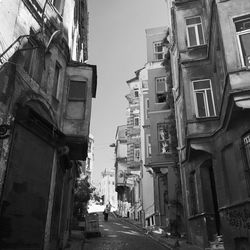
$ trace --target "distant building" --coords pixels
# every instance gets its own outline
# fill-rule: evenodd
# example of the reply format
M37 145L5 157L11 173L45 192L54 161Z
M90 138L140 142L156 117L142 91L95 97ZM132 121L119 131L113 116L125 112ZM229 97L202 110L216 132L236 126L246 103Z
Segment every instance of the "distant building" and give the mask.
M155 176L152 169L149 165L151 161L152 151L151 141L150 124L149 116L150 108L149 103L148 80L148 70L145 68L141 69L138 77L140 82L140 89L139 93L140 101L140 114L141 126L140 130L141 136L141 159L142 161L141 176L142 200L143 214L142 222L143 226L151 226L155 225L155 207L154 182Z
M125 96L128 101L127 116L127 166L128 170L127 175L127 180L130 184L130 191L129 200L128 200L131 205L129 215L133 219L141 221L142 215L142 200L141 177L141 170L142 166L141 155L141 127L140 104L140 100L139 96L140 90L140 82L138 77L140 70L135 72L136 76L133 78L127 81L129 88L129 94Z
M115 189L117 193L118 204L117 211L118 209L118 214L123 217L127 217L131 205L132 204L128 202L129 198L130 185L129 185L128 181L128 177L127 154L127 125L122 125L117 127L117 129L115 139L116 142L115 145Z
M108 202L110 202L112 206L116 209L117 207L117 194L115 190L115 170L113 169L105 169L102 173L101 188L100 193L103 198L104 198L103 202L105 206Z

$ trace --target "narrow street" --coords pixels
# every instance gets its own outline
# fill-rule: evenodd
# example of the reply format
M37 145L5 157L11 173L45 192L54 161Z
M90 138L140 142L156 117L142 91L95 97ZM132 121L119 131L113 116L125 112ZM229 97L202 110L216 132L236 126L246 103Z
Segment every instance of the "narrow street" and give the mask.
M101 233L101 237L94 237L86 238L83 250L141 250L150 250L154 249L161 250L168 248L164 247L144 234L143 230L138 228L135 226L123 220L124 219L117 218L112 214L111 214L107 223L103 219L102 213L99 213L99 224Z

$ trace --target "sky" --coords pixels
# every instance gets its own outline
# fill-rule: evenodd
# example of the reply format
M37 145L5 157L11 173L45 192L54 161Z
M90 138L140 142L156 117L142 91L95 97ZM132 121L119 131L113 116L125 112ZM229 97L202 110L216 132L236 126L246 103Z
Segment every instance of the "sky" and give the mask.
M90 132L94 137L94 158L93 181L97 184L101 178L101 172L105 169L113 168L115 161L114 148L109 147L110 144L115 143L115 138L117 126L126 124L126 110L129 104L124 96L130 92L126 81L134 77L134 72L144 66L146 62L146 36L145 29L163 26L167 26L167 10L165 0L88 0L89 20L89 59L87 63L97 65L97 94L96 98L92 99L92 108Z

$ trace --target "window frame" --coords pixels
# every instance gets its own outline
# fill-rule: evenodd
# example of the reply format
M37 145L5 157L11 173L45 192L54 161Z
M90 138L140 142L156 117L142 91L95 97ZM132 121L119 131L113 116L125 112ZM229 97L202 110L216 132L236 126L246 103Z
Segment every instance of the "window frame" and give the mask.
M134 116L133 123L134 127L139 127L140 125L140 121L139 116ZM136 125L136 120L138 120L138 125Z
M153 44L154 54L154 58L156 61L160 61L164 59L164 53L163 42L161 41L154 41ZM160 44L162 48L162 51L160 52L156 51L157 44ZM162 58L160 59L157 57L160 55L162 55Z
M151 139L151 135L150 134L146 134L146 145L147 153L146 151L147 155L148 158L152 157L152 148Z
M140 149L141 148L134 148L134 160L135 162L139 162L140 160L141 155L139 154L141 154ZM138 152L139 158L136 157L137 154L135 153Z
M44 71L44 67L45 59L43 53L43 49L41 45L34 39L33 38L29 38L27 43L24 47L25 51L24 57L25 56L23 67L24 71L39 85L43 84L42 83L42 79Z
M170 145L171 141L169 130L169 125L171 124L167 123L157 123L157 132L158 148L158 152L161 154L166 154L171 153ZM167 129L168 138L166 140L166 138L162 140L161 137L160 132L160 128L162 127L166 127ZM164 152L162 152L161 148L162 148L161 144L165 142L169 144L167 144L168 146L168 151Z
M58 61L56 61L54 74L53 85L52 94L58 101L59 97L60 81L60 79L61 71L62 67ZM57 70L55 69L58 69L58 74L56 77Z
M167 93L167 77L165 76L161 76L163 77L156 77L155 80L155 87L156 103L158 104L165 103L166 101L166 95L165 97L165 101L161 102L159 102L159 98L158 95L165 94ZM157 80L162 79L164 78L165 80L165 91L159 91L158 92L157 87L158 83L157 85Z
M198 79L200 80L195 80L191 81L192 83L193 97L195 109L196 118L203 118L212 117L216 117L216 111L214 99L213 90L211 82L211 79ZM202 96L205 96L205 98L203 98L205 106L205 111L206 115L204 116L199 116L198 110L198 106L197 97L196 93L204 91L205 89L205 94ZM194 83L197 82L201 82L203 81L209 81L210 87L211 88L206 88L195 90L194 87ZM212 106L213 104L214 115L210 115L210 113L208 101L207 94L207 90L211 90Z
M197 46L201 46L206 44L205 42L204 31L203 27L202 20L201 16L192 16L194 17L189 17L185 18L186 28L187 40L187 44L189 48L195 47ZM195 29L195 33L196 43L198 44L194 45L190 45L190 36L188 31L188 27L189 29L190 27L194 27ZM200 19L200 23L198 23L194 24L189 24L188 26L187 21L187 20L195 18L196 18L199 17ZM203 43L201 43L199 35L198 26L200 24L201 26L202 33Z
M80 80L82 81L76 80L69 80L69 86L67 92L67 101L66 116L68 119L79 120L83 120L85 116L86 112L87 95L88 89L88 84L87 80ZM83 83L85 86L85 94L82 98L72 97L69 96L70 92L71 84L72 83L75 82ZM71 104L76 103L82 103L83 111L83 112L81 117L73 118L69 116L68 109L70 102Z
M236 27L236 23L244 20L245 19L249 19L250 22L250 13L242 16L240 16L234 17L233 20L234 25L236 34L236 38L238 46L240 56L240 60L243 68L247 67L245 60L247 58L244 58L241 44L240 37L242 35L246 34L250 34L250 28L246 30L241 31L237 31ZM249 56L250 58L250 55ZM250 66L250 63L249 64Z

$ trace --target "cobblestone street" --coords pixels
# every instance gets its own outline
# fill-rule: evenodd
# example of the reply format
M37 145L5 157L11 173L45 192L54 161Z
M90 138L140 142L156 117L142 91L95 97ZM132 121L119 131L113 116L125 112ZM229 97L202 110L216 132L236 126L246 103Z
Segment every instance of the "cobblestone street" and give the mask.
M111 215L108 222L105 222L101 213L99 215L101 237L91 237L85 239L85 243L83 249L86 250L133 250L150 250L154 249L161 250L168 248L164 247L157 242L146 236L143 231L132 225L127 223L124 221Z

